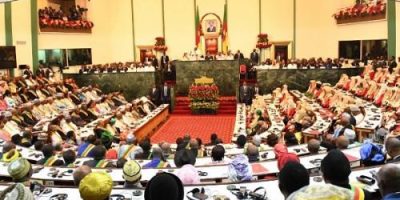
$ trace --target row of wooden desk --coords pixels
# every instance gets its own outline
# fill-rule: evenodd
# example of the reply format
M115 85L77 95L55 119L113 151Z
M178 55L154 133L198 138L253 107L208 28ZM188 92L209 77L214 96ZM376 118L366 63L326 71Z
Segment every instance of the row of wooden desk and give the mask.
M75 168L53 167L44 167L37 165L33 165L35 172L32 176L32 179L42 181L48 185L67 185L73 183L72 173ZM197 171L206 172L207 176L201 176L200 178L202 182L219 182L228 178L229 165L208 165L210 166L197 167ZM277 165L277 160L267 160L251 164L254 169L253 174L257 179L269 175L276 175L279 171ZM319 168L319 164L312 161L323 159L326 155L326 153L300 157L300 161L306 168L310 170ZM349 149L343 151L349 159L353 168L360 166L360 158L359 147ZM142 169L142 181L147 181L161 171L175 173L180 169L172 168L167 168L165 169ZM108 172L112 177L114 182L118 183L122 183L124 182L122 169L93 169L93 171L99 171ZM0 163L0 177L9 177L7 170L8 164L6 163Z
M159 110L152 116L150 116L150 119L144 123L135 128L134 131L135 136L138 141L141 141L146 138L150 138L164 122L168 119L169 115L169 105L165 104L158 108Z
M224 196L230 199L237 199L227 188L228 186L233 185L237 188L244 187L249 190L252 191L258 187L262 187L266 189L266 196L271 200L283 200L284 198L280 191L278 181L275 179L271 180L264 180L254 181L246 183L229 183L201 185L190 185L184 187L184 193L186 194L196 188L204 188L205 194L211 197L220 197ZM54 195L61 194L67 194L68 196L67 200L78 200L82 198L80 198L79 189L75 187L58 187L50 186L47 188L51 189L51 192L47 194L41 194L35 197L35 199L42 200L47 200ZM144 199L144 189L124 189L120 186L115 186L113 189L111 194L118 194L122 195L126 198L134 200L137 199ZM363 185L363 184L357 181L357 177L363 175L371 177L371 173L376 173L380 169L380 165L376 167L366 168L365 169L353 170L349 177L350 183L358 185ZM371 185L364 185L364 188L366 190L373 193L378 191L378 186L375 180L375 183ZM324 181L320 182L314 177L310 177L310 185L320 184L324 184ZM134 196L133 192L140 190L142 194L138 196ZM4 190L8 185L0 185L0 190ZM188 194L190 198L192 194ZM186 196L185 199L189 199Z

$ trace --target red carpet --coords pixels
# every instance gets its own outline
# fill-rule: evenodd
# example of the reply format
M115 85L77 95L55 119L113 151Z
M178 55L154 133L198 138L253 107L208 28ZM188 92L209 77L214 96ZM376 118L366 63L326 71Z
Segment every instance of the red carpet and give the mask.
M210 135L213 133L217 133L218 137L225 143L230 143L232 136L234 127L235 119L235 115L215 115L199 116L191 115L189 116L171 115L170 119L152 136L151 141L153 143L158 143L164 141L171 143L175 143L177 137L182 137L186 134L190 134L193 139L198 137L202 139L203 143L210 143Z

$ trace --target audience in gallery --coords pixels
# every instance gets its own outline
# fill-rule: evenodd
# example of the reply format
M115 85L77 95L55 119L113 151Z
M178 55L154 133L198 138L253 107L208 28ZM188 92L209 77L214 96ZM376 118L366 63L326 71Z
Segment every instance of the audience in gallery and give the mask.
M85 13L89 10L86 8L78 6L73 6L68 9L64 9L61 5L58 9L55 9L50 6L43 9L39 9L38 14L40 27L52 27L75 28L93 28L93 22L87 20Z
M129 103L118 93L104 94L94 86L81 89L70 79L47 86L46 91L57 96L50 100L46 94L44 100L35 100L36 89L41 85L37 77L27 76L15 81L5 81L9 89L12 82L16 85L17 90L24 90L33 97L28 97L26 102L17 105L12 112L5 112L2 126L11 128L0 130L9 134L3 148L2 160L11 163L8 170L15 183L0 195L31 195L27 189L32 169L28 161L22 161L15 145L33 146L43 152L44 158L41 162L47 166L59 166L55 163L61 160L60 165L70 166L76 156L69 150L78 148L78 157L93 157L91 161L86 161L84 165L74 170L74 178L83 199L108 198L112 189L112 180L108 175L89 171L85 166L116 167L114 163L107 161L115 159L124 172L125 188L141 188L141 167L135 160L144 158L151 160L146 167L157 168L172 157L177 168L177 177L168 173L162 173L156 176L146 185L145 199L158 199L158 195L173 196L183 199L183 184L198 184L201 175L195 167L196 157L203 157L208 154L202 142L187 135L177 141L177 152L173 153L169 144L164 142L153 146L148 139L138 143L130 130L131 122L148 115L155 107L150 101L142 100ZM352 196L357 192L363 192L367 200L368 193L349 184L350 163L339 150L331 150L321 163L321 169L326 185L309 185L306 180L309 175L303 172L291 171L300 169L299 158L294 154L288 152L287 146L296 145L301 141L301 131L314 124L316 117L309 103L298 100L288 90L287 85L275 90L271 96L278 102L279 115L284 116L286 124L282 134L268 134L266 143L274 148L280 170L279 187L288 199L294 199L310 195L316 196L315 192L337 197L341 194L345 196ZM357 93L353 88L360 85L367 88L366 96L370 89L360 83L366 77L370 77L372 69L367 67L360 79L342 78L335 87L320 83L310 84L308 96L321 103L337 97L340 101L332 107L326 104L337 119L332 122L332 128L326 135L323 142L310 140L307 147L317 154L320 145L330 141L331 148L343 149L355 139L354 126L357 122L357 115L364 110L356 105L356 98L341 92L344 85L349 85L347 91ZM243 154L238 154L229 164L229 177L231 181L251 181L253 176L252 168L250 163L259 160L264 142L257 131L253 136L240 135L237 139L237 147L243 149ZM398 113L397 107L384 103L381 107L387 111L386 122L394 121L384 138L388 155L394 160L398 159L399 140L396 122ZM400 168L388 165L387 170L384 166L378 174L378 181L383 196L388 199L393 198L400 190L389 183L396 183L396 177L388 177L388 172L398 174ZM254 126L272 124L270 116L266 109L266 104L256 98L248 108L248 122ZM96 124L95 135L82 140L78 135L83 133L75 128L63 124L85 125L97 118L114 111L113 118ZM210 163L223 164L225 149L217 134L213 134L209 145L213 146L211 153ZM399 69L394 68L393 73L384 74L384 70L377 70L373 75L383 77L376 80L384 84L394 83L391 78ZM285 182L285 175L290 177L291 173L301 180L295 186L293 182ZM52 121L37 125L38 121L54 117ZM26 103L33 108L31 115L29 109L25 109ZM63 155L63 159L54 159L56 154ZM31 130L41 130L41 134L35 133ZM386 102L391 102L391 98L386 97ZM97 192L100 186L103 191ZM22 104L24 109L18 110ZM249 125L249 133L253 132ZM112 142L120 145L112 146ZM64 116L59 118L59 113ZM65 112L71 112L68 116ZM27 122L34 120L32 124Z

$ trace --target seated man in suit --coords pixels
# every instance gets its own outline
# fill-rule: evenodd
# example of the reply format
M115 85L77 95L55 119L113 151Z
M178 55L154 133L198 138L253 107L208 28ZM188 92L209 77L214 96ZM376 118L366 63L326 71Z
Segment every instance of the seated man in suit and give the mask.
M92 157L93 155L93 150L95 146L94 144L96 140L96 137L93 135L89 135L83 143L79 146L77 151L78 157Z
M400 140L398 138L394 137L389 137L386 142L385 146L387 153L390 157L391 159L387 161L389 162L388 163L400 162Z
M37 164L43 165L47 167L56 166L63 166L64 164L64 162L63 161L58 159L57 155L55 155L55 151L53 146L51 144L47 144L42 148L42 152L44 156L44 158L38 161Z
M97 146L93 148L93 160L90 160L83 163L83 165L86 165L93 168L111 168L115 166L110 162L104 159L106 154L106 148L102 145L97 145Z

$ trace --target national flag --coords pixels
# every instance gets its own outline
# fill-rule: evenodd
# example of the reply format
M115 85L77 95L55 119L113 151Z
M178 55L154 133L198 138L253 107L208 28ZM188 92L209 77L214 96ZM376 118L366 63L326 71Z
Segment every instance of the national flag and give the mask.
M228 13L227 8L227 4L225 4L224 7L224 15L222 31L222 52L226 54L227 53L229 49L229 45L228 30L228 19L227 17Z

